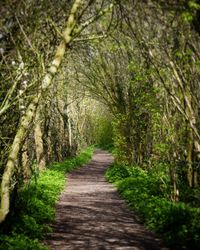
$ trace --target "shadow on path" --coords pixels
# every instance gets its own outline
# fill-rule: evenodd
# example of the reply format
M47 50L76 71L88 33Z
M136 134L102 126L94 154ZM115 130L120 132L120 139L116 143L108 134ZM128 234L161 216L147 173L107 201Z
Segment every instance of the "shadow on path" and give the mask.
M168 249L163 247L162 242L152 233L145 229L135 214L128 209L124 201L119 196L115 188L105 180L104 173L108 165L112 163L113 157L104 151L97 150L94 155L92 161L86 166L74 171L68 175L68 184L56 206L56 216L53 226L53 233L48 234L45 243L53 250L64 250L68 249L73 250L85 250L89 249L93 250L98 249L119 249L124 250L133 249L145 249L149 250L164 249Z

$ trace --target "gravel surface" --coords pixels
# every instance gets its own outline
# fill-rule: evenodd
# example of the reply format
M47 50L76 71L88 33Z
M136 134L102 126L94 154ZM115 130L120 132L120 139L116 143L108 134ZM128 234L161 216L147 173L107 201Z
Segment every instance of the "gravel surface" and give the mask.
M113 159L111 155L104 151L100 150L96 150L91 162L84 167L74 171L67 176L67 185L56 205L56 217L52 226L53 228L53 233L48 234L44 244L48 245L52 250L64 250L68 249L73 250L84 250L107 249L126 250L145 249L147 250L166 249L163 245L161 240L157 238L154 234L145 229L135 213L130 211L124 201L119 196L115 188L110 183L106 182L104 175L107 167L112 163Z

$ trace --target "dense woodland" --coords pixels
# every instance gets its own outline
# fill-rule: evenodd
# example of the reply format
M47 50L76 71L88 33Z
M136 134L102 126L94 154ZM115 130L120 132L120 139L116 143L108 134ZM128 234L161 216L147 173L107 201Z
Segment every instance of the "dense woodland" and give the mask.
M37 181L41 173L45 172L53 162L60 162L77 155L89 145L95 145L112 151L115 157L115 164L107 174L111 180L121 180L118 191L131 190L134 197L138 194L131 189L138 184L141 191L144 186L149 190L154 183L154 194L147 194L152 197L156 192L156 209L148 226L162 235L175 246L182 244L178 249L199 249L200 243L200 94L200 0L69 0L51 1L23 0L0 0L0 177L1 181L0 196L0 219L3 234L9 233L5 229L16 213L20 190ZM147 213L140 203L136 208L145 218ZM168 215L161 208L175 206ZM155 214L164 220L156 224ZM170 231L168 227L173 227L178 224L178 230ZM167 226L163 226L165 218L171 221ZM124 198L130 201L132 198L125 193ZM154 204L155 200L149 199L149 204Z

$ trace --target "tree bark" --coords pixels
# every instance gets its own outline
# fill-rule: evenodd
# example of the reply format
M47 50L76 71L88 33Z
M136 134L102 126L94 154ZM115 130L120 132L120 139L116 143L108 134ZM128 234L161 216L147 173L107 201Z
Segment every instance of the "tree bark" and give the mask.
M44 170L46 165L44 153L43 141L42 136L41 124L40 115L40 110L38 110L36 111L35 124L34 133L35 143L35 147L37 163L39 170Z

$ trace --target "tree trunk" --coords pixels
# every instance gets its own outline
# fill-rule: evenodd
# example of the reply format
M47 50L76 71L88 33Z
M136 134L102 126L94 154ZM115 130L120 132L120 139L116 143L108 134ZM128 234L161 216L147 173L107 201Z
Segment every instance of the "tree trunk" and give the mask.
M23 146L22 149L22 160L23 174L23 178L25 182L29 179L30 175L30 165L29 161L28 148L28 141L26 138Z
M73 5L66 25L66 29L64 30L63 35L64 41L62 41L58 47L54 58L48 71L43 80L39 90L38 95L34 97L32 101L29 105L22 119L12 145L11 148L6 166L2 177L1 190L1 195L0 218L0 223L4 221L6 217L9 212L10 206L10 186L11 178L13 174L21 145L23 144L25 138L30 124L33 118L38 104L43 94L48 88L51 84L53 78L57 72L63 58L66 49L66 45L70 43L72 39L72 32L74 29L76 22L75 16L80 5L83 0L75 0Z
M35 145L36 155L37 163L39 170L44 170L46 165L44 153L43 141L42 136L41 124L40 115L40 110L37 110L35 120L34 136L35 140Z
M189 187L192 187L193 185L193 169L192 164L193 160L192 160L193 144L193 132L190 127L189 129L188 127L187 136L187 175L188 183Z

